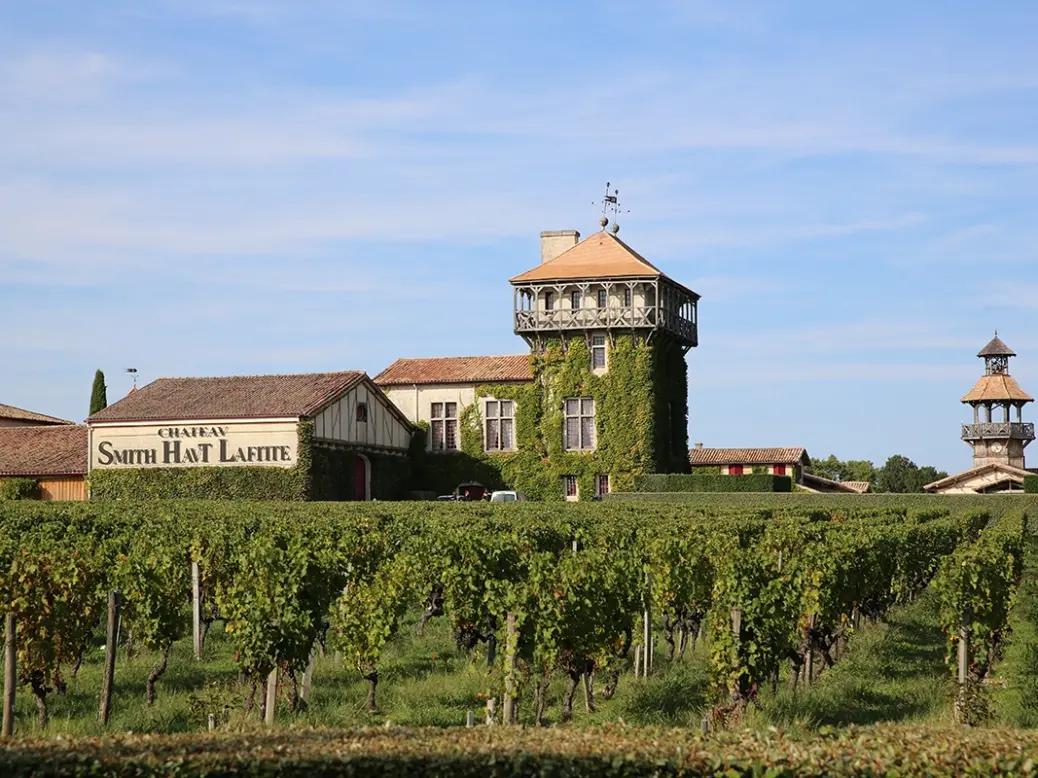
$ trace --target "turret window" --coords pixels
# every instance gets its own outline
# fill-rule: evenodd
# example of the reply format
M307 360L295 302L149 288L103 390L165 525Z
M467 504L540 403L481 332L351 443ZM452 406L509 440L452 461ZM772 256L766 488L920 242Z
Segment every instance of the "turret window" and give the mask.
M563 433L564 441L564 448L568 450L587 451L594 450L596 446L595 423L595 402L593 398L569 398L564 401L564 413L565 421Z
M624 290L624 301L623 303L624 307L631 307L632 296L630 287L626 287Z
M603 308L607 307L607 293L605 289L600 289L597 293L597 308Z
M487 400L485 406L485 450L490 451L509 451L515 449L514 440L514 403L510 400Z
M458 425L457 402L438 402L431 404L430 425L431 446L433 451L449 451L458 450Z

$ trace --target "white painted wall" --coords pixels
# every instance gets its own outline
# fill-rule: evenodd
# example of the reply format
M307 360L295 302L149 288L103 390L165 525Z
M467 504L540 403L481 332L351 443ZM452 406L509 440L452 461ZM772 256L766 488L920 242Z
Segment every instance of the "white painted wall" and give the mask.
M389 398L412 423L431 422L431 407L433 403L455 402L458 406L459 428L459 444L460 442L460 419L465 409L476 401L476 384L428 384L424 385L397 386L387 387L385 391ZM488 400L494 400L494 397L482 397L481 401L480 416L485 417L483 405ZM521 411L517 405L515 409L516 418ZM431 450L431 441L427 441L427 450ZM513 440L516 433L513 429Z

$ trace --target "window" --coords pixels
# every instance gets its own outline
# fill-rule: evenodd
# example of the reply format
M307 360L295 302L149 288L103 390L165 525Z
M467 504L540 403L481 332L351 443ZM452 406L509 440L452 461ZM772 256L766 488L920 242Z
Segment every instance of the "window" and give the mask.
M631 307L632 301L631 288L627 286L624 290L624 307Z
M607 293L605 289L600 289L597 293L597 308L603 308L607 307Z
M593 450L595 446L595 406L593 398L569 398L564 401L564 413L565 417L564 434L564 449L569 450Z
M505 451L514 450L514 403L510 400L487 400L485 406L485 451Z
M453 402L431 403L431 436L432 450L437 451L458 449L458 424L457 403Z
M605 336L592 336L592 343L591 351L592 363L592 369L606 369L606 341Z
M367 404L363 402L357 404L356 409L356 422L368 422L368 411Z
M744 473L744 469L743 465L729 465L729 475L741 475Z
M787 470L785 465L779 464L781 465L774 465L773 470L774 475L780 475L782 476L787 475Z
M570 296L571 308L575 310L581 308L581 297L579 291L571 291Z
M609 475L605 474L600 474L595 476L596 492L596 496L601 497L607 494L609 494L610 490Z
M545 310L550 311L554 310L554 292L546 292L545 295Z
M579 499L578 485L576 476L570 475L562 476L564 493L566 501L575 501Z

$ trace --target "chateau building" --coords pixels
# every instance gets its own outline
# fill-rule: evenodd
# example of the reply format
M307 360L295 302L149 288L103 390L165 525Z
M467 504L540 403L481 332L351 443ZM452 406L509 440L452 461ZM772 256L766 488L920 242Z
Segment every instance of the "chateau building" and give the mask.
M412 423L424 428L424 461L417 469L421 487L443 493L465 480L476 479L488 486L511 486L536 499L591 499L613 490L629 488L637 473L688 472L686 352L698 344L698 295L666 275L616 236L619 228L603 217L602 230L581 241L577 230L541 232L541 263L513 278L513 331L527 343L528 354L491 357L398 359L373 379Z
M409 422L364 372L350 371L311 374L158 379L88 418L91 497L228 497L240 499L305 499L344 500L391 499L404 495L409 475L407 457L413 430Z
M1034 424L1023 420L1023 407L1034 399L1023 390L1009 372L1009 360L1017 355L998 336L996 331L994 338L976 355L984 360L985 370L972 389L960 401L972 407L974 421L962 425L961 437L973 450L973 467L925 486L926 491L941 493L986 493L1022 490L1024 477L1030 473L1025 468L1024 448L1035 439Z

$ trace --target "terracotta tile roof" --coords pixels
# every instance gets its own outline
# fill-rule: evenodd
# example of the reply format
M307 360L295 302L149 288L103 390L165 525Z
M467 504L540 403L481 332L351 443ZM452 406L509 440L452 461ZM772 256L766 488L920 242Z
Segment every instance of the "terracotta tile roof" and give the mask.
M689 459L692 466L712 466L742 464L758 465L773 464L806 464L808 460L806 450L801 447L798 448L692 448L689 453Z
M970 392L962 397L961 402L966 403L988 401L1011 401L1030 402L1034 399L1020 387L1013 377L1007 374L992 374L981 377Z
M977 354L978 357L999 356L1017 356L998 336L996 331L994 338Z
M0 428L0 476L86 475L87 470L88 447L87 427L82 425L63 424L48 426Z
M585 278L615 278L657 276L664 274L618 238L604 231L595 233L558 256L510 279L511 283L537 281L580 279Z
M23 421L28 423L68 425L73 424L73 422L22 409L7 405L0 404L0 419L8 419L18 421Z
M202 378L160 378L90 417L89 422L281 417L303 417L311 415L365 379L367 375L361 371L286 375L241 376Z
M528 354L516 355L398 359L374 378L374 382L381 386L412 384L469 383L485 383L531 381L533 377Z

